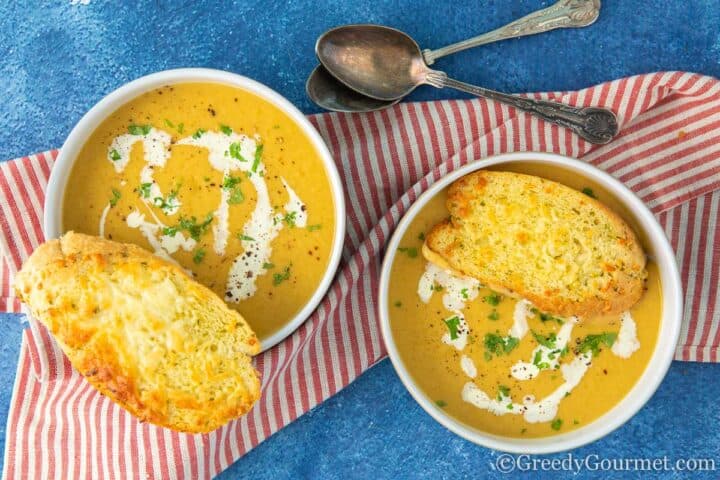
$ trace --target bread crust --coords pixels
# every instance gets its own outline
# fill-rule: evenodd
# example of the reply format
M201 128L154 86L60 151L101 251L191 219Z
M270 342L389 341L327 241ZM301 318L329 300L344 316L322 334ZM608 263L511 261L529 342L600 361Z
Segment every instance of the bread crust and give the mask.
M209 289L195 281L178 266L160 258L137 246L70 232L60 239L50 240L39 247L25 263L15 279L14 288L19 298L28 305L32 314L48 328L75 368L98 390L141 420L182 432L207 433L246 413L260 396L260 379L251 362L251 356L260 352L260 345L255 335L240 314L231 309Z
M644 291L646 257L634 232L617 214L600 202L561 184L537 177L515 173L479 170L458 180L449 188L447 206L451 217L433 227L427 236L422 250L425 258L463 275L475 278L491 289L519 298L526 298L542 311L565 317L577 316L582 318L621 313L634 305L641 297Z

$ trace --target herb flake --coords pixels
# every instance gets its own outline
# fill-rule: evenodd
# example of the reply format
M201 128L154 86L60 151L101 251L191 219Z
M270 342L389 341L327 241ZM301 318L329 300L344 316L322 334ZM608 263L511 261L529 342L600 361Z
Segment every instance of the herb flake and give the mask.
M290 265L286 266L288 267L285 267L282 273L275 273L273 276L273 284L274 286L278 286L282 283L290 278Z
M111 193L112 193L112 197L109 201L109 203L111 207L115 207L121 197L121 193L118 189L112 188Z
M415 258L418 256L418 252L417 248L413 247L401 247L397 249L399 250L398 251L402 253L406 253L410 258Z
M451 340L455 340L459 337L458 332L460 325L460 318L457 316L456 316L443 320L443 321L448 329Z
M617 337L617 333L605 332L604 333L587 335L579 344L577 350L580 353L584 353L591 351L594 356L600 353L601 346L604 344L608 347L612 347Z
M133 135L145 136L149 134L151 130L151 125L137 125L133 124L128 127L128 132Z
M193 262L196 264L200 264L203 260L205 256L206 252L204 249L201 248L196 250L193 256Z

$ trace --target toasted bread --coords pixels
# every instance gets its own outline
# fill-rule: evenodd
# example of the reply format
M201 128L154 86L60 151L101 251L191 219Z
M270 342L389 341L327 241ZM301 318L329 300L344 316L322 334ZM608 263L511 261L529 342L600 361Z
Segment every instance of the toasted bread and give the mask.
M31 313L49 329L73 365L94 387L141 420L183 432L202 433L211 431L248 411L261 394L259 377L251 362L251 355L259 354L260 346L255 335L241 315L230 309L212 291L193 280L179 267L135 246L71 232L61 238L44 243L31 256L17 275L14 286L18 296L29 306Z
M462 274L475 278L490 288L531 302L542 311L562 316L588 317L624 312L641 298L644 288L646 257L634 232L618 215L597 200L561 184L537 177L509 172L477 171L458 180L449 188L447 206L451 218L435 226L427 236L422 252L428 260Z

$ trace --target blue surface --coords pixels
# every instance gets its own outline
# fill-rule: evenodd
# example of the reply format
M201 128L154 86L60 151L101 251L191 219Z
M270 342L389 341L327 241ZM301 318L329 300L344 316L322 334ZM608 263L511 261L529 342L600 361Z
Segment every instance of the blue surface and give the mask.
M536 1L439 2L435 0L412 0L381 2L332 1L206 2L158 0L142 2L102 2L94 0L87 6L71 6L69 0L47 2L1 2L0 14L0 160L59 146L83 113L109 91L141 75L173 67L202 66L231 70L252 77L274 88L310 114L316 111L304 94L304 81L314 66L313 48L316 37L328 28L343 23L368 22L391 25L412 34L423 47L437 47L484 32L549 3ZM265 442L220 477L304 478L504 477L492 466L498 454L473 445L445 431L415 405L386 361L362 376L356 383ZM491 45L440 60L436 66L458 78L505 91L559 90L573 89L628 75L659 70L681 69L720 76L720 0L606 0L600 20L589 29L557 31L538 36ZM720 470L720 419L716 405L720 394L720 366L676 363L654 398L631 422L603 440L573 452L578 457L593 453L602 458L635 457L714 458ZM1 315L5 330L0 343L0 417L6 417L22 330L17 316ZM462 97L457 93L424 88L412 94L412 100ZM612 475L594 473L597 478L646 478L639 473L617 472ZM5 421L1 421L0 443L4 443ZM696 477L718 478L717 472ZM549 472L536 476L554 478L556 474ZM675 472L676 479L689 476Z

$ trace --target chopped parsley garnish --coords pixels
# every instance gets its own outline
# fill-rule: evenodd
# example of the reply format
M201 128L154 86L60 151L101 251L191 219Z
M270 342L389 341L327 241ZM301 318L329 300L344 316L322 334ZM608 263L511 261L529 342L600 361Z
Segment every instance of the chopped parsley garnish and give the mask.
M313 224L315 225L310 225L306 227L309 232L313 232L321 229L322 225L320 224Z
M222 188L226 189L230 189L234 187L239 184L242 180L240 177L225 176L223 179Z
M199 139L206 131L205 129L199 128L193 133L192 138L197 139Z
M551 349L555 349L556 345L554 344L557 339L556 334L552 332L547 336L544 336L535 332L533 329L531 332L536 341L541 345Z
M149 125L133 125L135 124L128 126L128 132L133 135L140 135L144 136L149 134L152 127Z
M460 324L460 319L457 315L448 319L442 320L446 325L448 329L451 341L458 338L458 331Z
M180 217L178 225L164 228L162 232L166 235L173 236L179 231L182 230L186 231L194 240L199 241L201 236L205 234L208 231L209 227L213 220L213 213L209 213L200 224L195 216L189 218L185 217Z
M252 172L256 172L261 160L261 157L263 152L264 146L261 144L256 147L253 164L251 168Z
M488 361L492 358L492 354L498 355L507 354L517 347L519 343L519 339L513 336L503 337L499 335L491 333L487 333L484 338L484 345L486 350L485 357Z
M267 263L263 263L263 269L267 269L266 270L274 268L275 266L274 264L266 262Z
M219 128L220 128L221 132L228 136L232 134L233 132L232 128L229 127L229 126L222 124L221 124Z
M582 193L592 198L597 199L597 197L594 193L592 189L588 187L584 187L582 190Z
M121 192L114 188L110 191L112 192L112 197L109 201L109 203L112 207L116 206L116 205L121 197Z
M490 305L493 306L498 306L502 299L502 296L496 293L491 293L493 294L484 297L484 301Z
M121 159L121 156L117 149L113 149L110 151L109 158L113 161L117 161Z
M173 128L177 130L178 133L182 134L184 130L184 124L181 122L176 125L171 121L168 119L164 119L165 125L169 127L169 128Z
M532 306L531 311L535 315L539 316L540 320L544 323L548 321L554 321L562 325L564 322L561 318L552 316L552 315L539 311L537 308L533 307Z
M465 298L465 300L469 299L468 289L466 288L462 288L464 289L461 289L460 293L464 300Z
M222 188L230 193L228 200L228 204L238 204L243 202L245 198L239 185L241 181L241 177L224 176L223 181Z
M576 419L574 419L573 422L574 425L578 425L580 422Z
M173 227L164 227L162 230L163 235L173 237L177 234L178 230L177 226Z
M441 400L436 400L435 403L438 407L443 408L447 406L447 403L445 401Z
M294 228L296 225L296 220L297 212L293 211L294 212L288 212L283 218L283 222L287 224L290 227Z
M156 207L160 208L164 211L167 209L173 208L177 206L174 201L179 193L180 184L178 184L175 189L172 190L166 200L161 197L156 197L153 199L153 203ZM148 195L151 192L147 191Z
M542 362L542 353L541 351L537 351L533 359L533 365L534 365L540 369L546 369L550 368L550 364L546 362Z
M193 262L196 264L200 264L203 260L205 256L206 252L204 249L201 248L196 250L193 256Z
M440 285L436 283L430 286L432 292L433 291L440 292L444 290L443 286Z
M242 234L238 234L238 239L240 239L242 241L255 241L255 239L249 236Z
M138 191L141 197L144 198L149 198L150 196L150 191L153 184L151 183L142 183L139 188Z
M500 399L501 395L505 397L509 397L510 395L510 391L509 387L503 385L499 385L498 388L499 392L498 395L498 399Z
M563 422L560 418L556 419L550 425L553 430L559 431L562 426Z
M600 334L592 334L587 336L578 344L577 351L580 353L585 353L592 350L593 355L599 354L601 346L604 344L608 347L612 347L617 337L616 333L605 332Z
M422 232L418 235L418 239L421 241L424 241L425 240L425 236L424 232Z
M415 258L418 256L418 252L417 248L413 247L401 247L397 249L399 250L398 251L402 253L406 253L410 258Z
M487 316L487 318L493 321L495 321L499 319L499 314L497 310L495 309L493 309L491 313Z
M234 142L230 144L229 149L229 153L231 157L241 161L246 162L247 160L242 156L241 151L241 143L239 142Z
M283 271L282 273L275 273L273 276L273 285L277 286L279 285L290 278L290 265L288 265Z
M513 410L513 408L514 408L512 403L508 403L506 406L507 409L509 410Z

